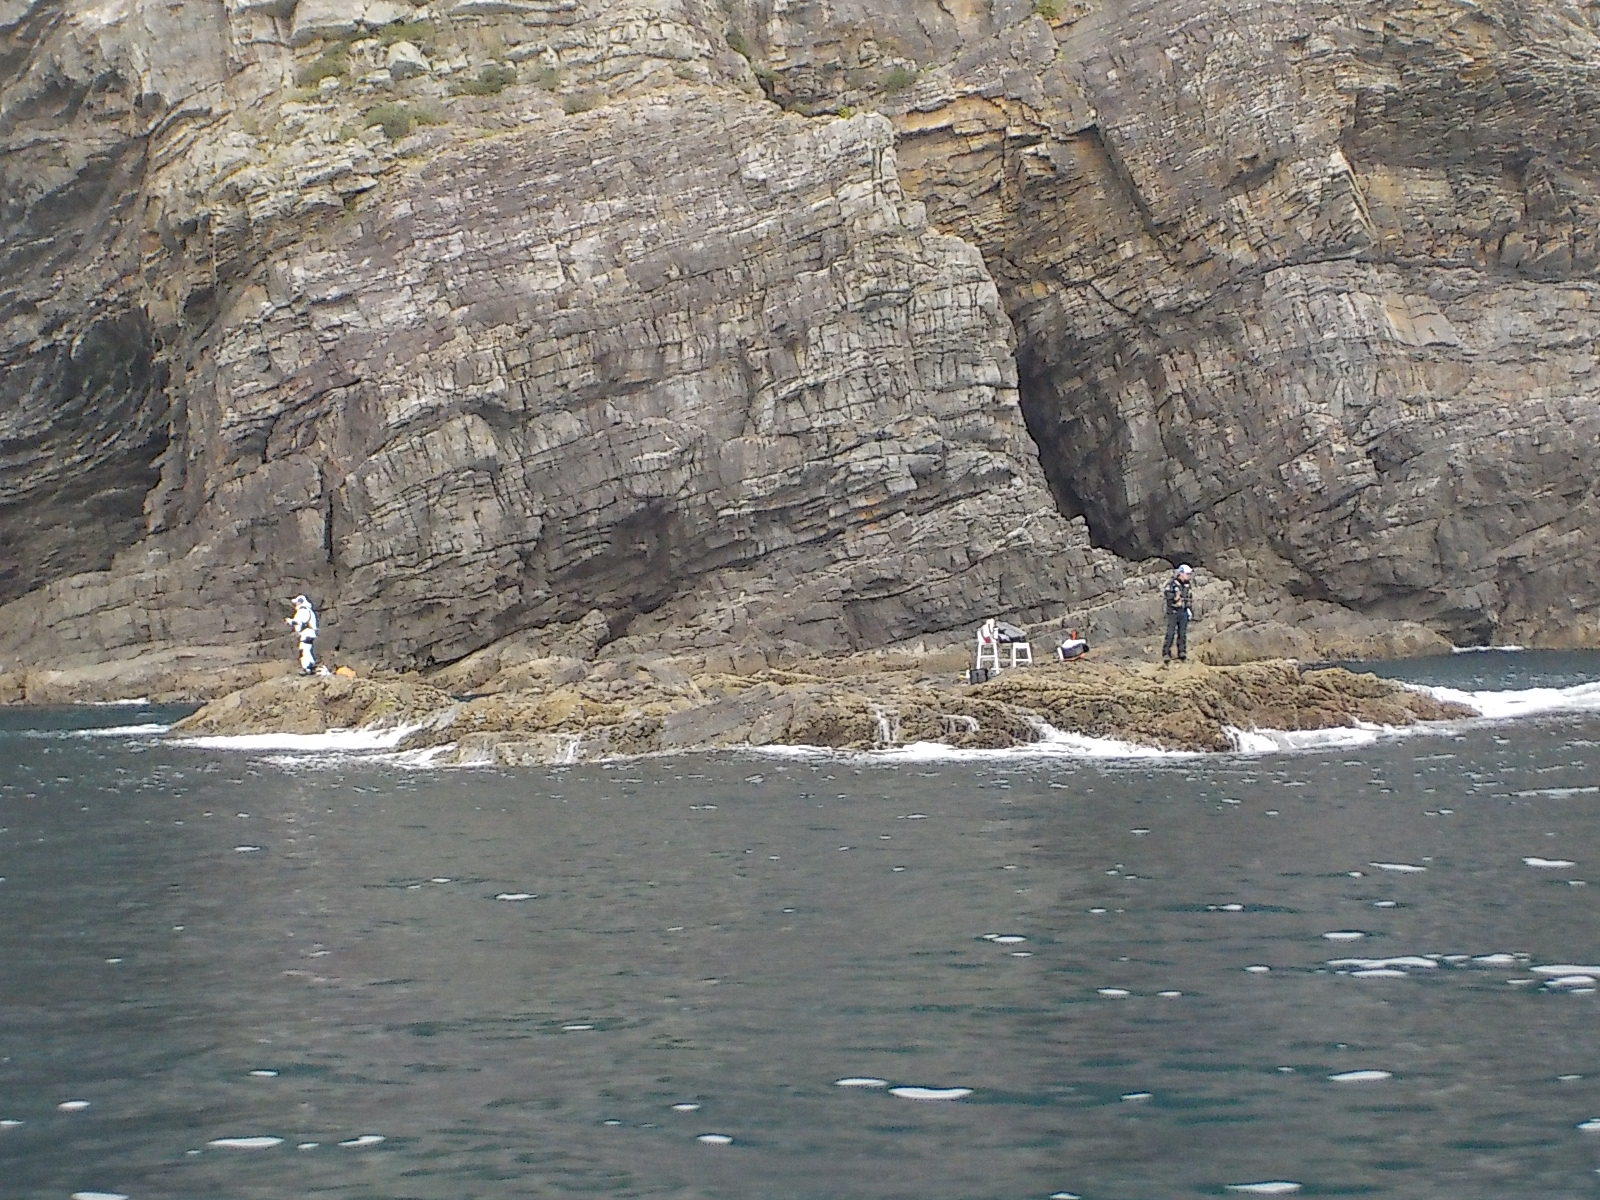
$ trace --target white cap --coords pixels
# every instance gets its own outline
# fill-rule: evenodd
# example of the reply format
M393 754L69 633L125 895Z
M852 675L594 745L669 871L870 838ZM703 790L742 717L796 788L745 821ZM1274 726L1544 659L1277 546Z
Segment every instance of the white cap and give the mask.
M1192 568L1187 564L1181 564L1177 569L1177 573L1182 574L1188 574L1192 573Z

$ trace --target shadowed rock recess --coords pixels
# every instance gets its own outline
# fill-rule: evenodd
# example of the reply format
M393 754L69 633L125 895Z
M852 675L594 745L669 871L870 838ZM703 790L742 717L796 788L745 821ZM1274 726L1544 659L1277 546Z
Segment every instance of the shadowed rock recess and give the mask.
M1149 635L1159 558L1192 557L1209 569L1211 657L1430 647L1439 639L1600 642L1591 572L1600 409L1595 72L1600 19L1578 2L1090 3L683 0L119 0L8 0L0 20L0 699L213 691L260 678L282 646L283 597L309 592L324 616L323 652L365 667L429 671L483 654L625 659L721 648L751 670L831 647L859 650L940 638L995 612L1023 622L1084 623L1101 639Z

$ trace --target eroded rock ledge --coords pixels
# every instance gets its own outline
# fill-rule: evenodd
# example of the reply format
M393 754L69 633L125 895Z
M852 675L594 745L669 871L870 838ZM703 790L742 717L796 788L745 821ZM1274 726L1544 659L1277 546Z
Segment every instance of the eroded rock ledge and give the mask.
M459 698L419 683L401 680L279 678L255 685L206 706L173 729L183 736L255 733L316 733L334 729L412 727L397 748L438 751L434 762L527 765L587 761L618 756L770 745L798 745L864 751L929 740L968 749L1018 747L1066 732L1172 750L1217 751L1233 748L1229 729L1319 729L1364 722L1397 725L1471 715L1470 711L1372 676L1335 668L1311 671L1283 660L1224 667L1109 663L1051 664L1012 671L989 683L970 687L924 664L849 673L772 669L748 675L693 675L667 664L641 667L630 680L584 677L538 689Z

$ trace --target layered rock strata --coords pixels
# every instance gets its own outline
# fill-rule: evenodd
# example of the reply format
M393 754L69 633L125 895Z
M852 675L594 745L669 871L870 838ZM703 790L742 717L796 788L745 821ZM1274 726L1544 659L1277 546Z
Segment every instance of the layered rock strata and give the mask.
M1600 41L1586 9L1557 0L1094 3L669 0L227 1L0 4L0 533L0 690L26 696L97 685L111 695L209 673L218 689L260 674L287 595L308 590L322 606L329 650L390 669L448 664L493 645L578 644L590 659L730 646L759 666L819 648L894 645L1000 614L1023 620L1102 616L1101 637L1149 632L1154 555L1197 558L1232 583L1219 658L1351 642L1421 648L1431 636L1577 642L1600 640L1591 570L1597 408L1593 58Z
M1026 618L1121 584L1123 568L1051 507L1018 411L1010 326L980 256L970 245L932 231L899 184L889 125L878 115L815 122L784 114L760 98L741 59L699 36L706 14L689 3L634 28L565 6L527 20L506 62L552 56L625 94L593 112L528 84L484 115L484 88L462 87L453 124L418 126L405 160L372 131L332 143L341 74L323 74L313 96L283 106L292 133L323 148L252 154L237 130L238 153L152 163L163 129L123 130L159 178L137 219L171 246L145 246L145 277L126 281L118 305L151 313L158 332L141 358L164 419L161 458L145 463L144 532L65 523L65 503L19 471L7 483L31 521L74 543L80 566L111 557L108 570L57 578L0 613L0 655L49 667L190 645L254 656L277 623L282 594L313 593L337 647L394 668L445 663L518 631L598 621L596 641L859 647L974 622L996 608ZM361 40L359 25L388 15L345 11L334 27L303 23L300 5L285 37L321 49L311 75L376 63L381 39ZM91 49L88 24L36 4L40 44ZM198 263L173 209L231 200L205 217L219 257ZM37 456L36 470L78 477L59 453ZM665 59L697 65L670 77L669 92L652 71ZM223 122L225 94L186 98ZM61 264L34 263L31 275L53 286ZM488 39L467 5L451 18ZM35 362L36 343L15 341L11 354ZM153 280L157 262L189 274ZM105 272L130 265L106 250ZM137 93L164 83L152 70Z
M940 6L893 27L874 2L795 2L776 10L745 3L741 17L773 72L775 93L811 111L870 102L894 114L904 174L939 224L980 246L1018 325L1022 402L1062 512L1086 516L1096 541L1126 556L1195 555L1226 574L1380 615L1422 621L1456 639L1594 643L1600 636L1600 598L1587 583L1599 502L1591 460L1600 426L1600 378L1592 348L1600 331L1597 27L1591 7L1559 0L1409 0L1061 2Z

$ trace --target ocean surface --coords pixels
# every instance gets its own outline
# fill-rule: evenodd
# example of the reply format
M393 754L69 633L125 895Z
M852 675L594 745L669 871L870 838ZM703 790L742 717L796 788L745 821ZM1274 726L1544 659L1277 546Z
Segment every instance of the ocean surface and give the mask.
M1600 654L1480 652L1380 668L1469 697L1490 716L1413 733L1363 729L1316 740L1250 731L1235 755L1122 757L1082 740L1039 753L944 754L930 746L856 758L792 752L688 756L544 770L430 769L341 743L175 744L159 736L175 712L139 706L0 711L0 1196L7 1200L352 1200L646 1197L668 1200L1162 1200L1252 1194L1458 1200L1600 1196Z

